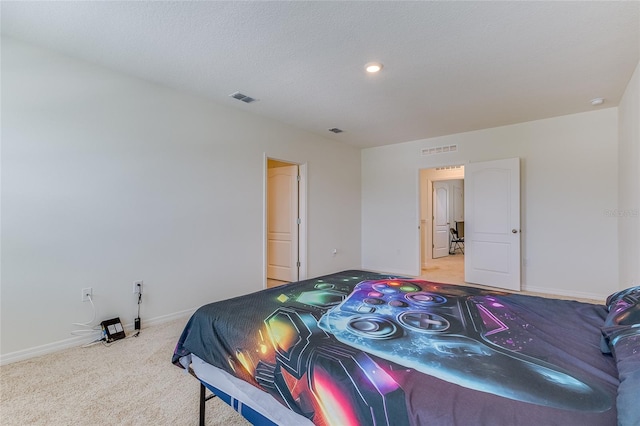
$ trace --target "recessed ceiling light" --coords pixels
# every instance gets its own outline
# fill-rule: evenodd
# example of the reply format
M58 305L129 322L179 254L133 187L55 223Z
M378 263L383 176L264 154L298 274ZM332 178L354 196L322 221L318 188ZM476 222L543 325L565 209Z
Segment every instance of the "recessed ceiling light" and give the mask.
M601 105L604 103L604 98L595 98L590 101L590 102L592 106L596 106Z
M370 62L365 65L365 67L366 71L370 73L376 73L380 71L383 67L383 64L378 62Z

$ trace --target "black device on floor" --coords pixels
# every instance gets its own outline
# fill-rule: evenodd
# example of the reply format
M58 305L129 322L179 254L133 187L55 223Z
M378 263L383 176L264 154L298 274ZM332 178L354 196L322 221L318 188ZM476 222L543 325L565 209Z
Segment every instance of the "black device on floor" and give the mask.
M106 341L110 342L122 339L126 337L122 324L118 316L112 319L103 321L101 324L103 330L105 334Z

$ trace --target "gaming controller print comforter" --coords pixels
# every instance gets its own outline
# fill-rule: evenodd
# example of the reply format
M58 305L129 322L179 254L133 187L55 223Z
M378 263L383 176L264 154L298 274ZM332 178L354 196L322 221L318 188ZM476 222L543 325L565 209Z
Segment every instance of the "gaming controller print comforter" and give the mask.
M178 366L180 358L191 353L271 394L285 406L319 425L580 425L639 424L640 420L640 347L639 288L611 296L607 306L513 294L408 279L362 271L346 271L203 306L191 317L176 347L172 361ZM619 380L617 364L624 366Z

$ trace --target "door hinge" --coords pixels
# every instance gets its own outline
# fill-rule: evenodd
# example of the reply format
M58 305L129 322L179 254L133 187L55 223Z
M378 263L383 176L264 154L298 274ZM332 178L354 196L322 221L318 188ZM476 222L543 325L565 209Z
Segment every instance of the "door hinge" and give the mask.
M301 178L300 174L299 176L298 174L297 177L296 176L298 182L300 182Z
M297 218L296 222L299 226L301 223L301 218Z
M298 262L297 260L296 265L298 268L301 266L301 262L299 261Z

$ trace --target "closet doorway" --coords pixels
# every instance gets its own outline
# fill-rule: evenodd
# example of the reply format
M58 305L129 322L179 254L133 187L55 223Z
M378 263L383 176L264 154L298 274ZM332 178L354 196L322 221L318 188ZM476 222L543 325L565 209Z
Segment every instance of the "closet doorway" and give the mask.
M305 215L306 197L304 179L306 167L299 164L270 158L266 158L265 203L265 279L266 287L273 287L305 278L306 273L304 268L306 225Z

